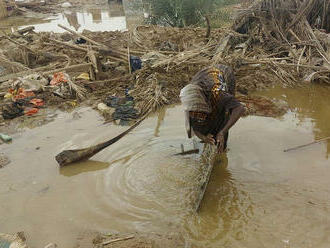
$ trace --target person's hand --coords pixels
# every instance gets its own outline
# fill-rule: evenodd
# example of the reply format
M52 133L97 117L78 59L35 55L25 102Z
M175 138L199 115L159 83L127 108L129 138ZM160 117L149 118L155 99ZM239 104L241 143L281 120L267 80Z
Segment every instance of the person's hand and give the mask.
M203 139L204 143L211 144L215 145L216 144L215 139L214 139L212 134L209 134L203 137Z
M224 142L225 142L224 138L224 134L221 130L217 135L216 138L216 142L218 150L218 153L220 153L224 152Z

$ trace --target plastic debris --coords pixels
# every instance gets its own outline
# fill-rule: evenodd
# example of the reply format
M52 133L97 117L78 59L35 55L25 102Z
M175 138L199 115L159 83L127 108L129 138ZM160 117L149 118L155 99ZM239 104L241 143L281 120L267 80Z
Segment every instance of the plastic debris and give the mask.
M30 103L37 107L40 107L44 105L44 101L42 99L34 98L31 100L30 99Z
M50 85L59 85L63 83L67 83L69 81L69 77L68 74L61 72L57 72L59 73L54 73L53 78L50 82Z
M26 242L25 244L26 239L23 232L19 232L18 234L12 235L8 234L0 233L0 247L3 248L27 248Z
M48 80L39 74L35 73L37 74L32 74L19 79L13 84L18 84L20 88L24 88L27 91L41 91L45 85L46 86L48 84Z
M5 134L1 133L0 134L0 139L4 141L4 142L8 142L12 141L12 137L9 136Z
M24 88L20 88L16 89L10 88L8 93L12 95L12 99L15 100L19 99L23 99L31 97L34 97L35 95L33 91L25 90Z
M4 119L13 119L24 114L23 113L24 110L21 104L17 102L11 102L13 103L4 104L6 105L2 106L2 115Z
M75 40L75 44L85 44L87 41L86 40L82 38L79 38Z
M77 77L75 78L77 79L90 80L89 74L87 73L83 73L81 74Z
M10 93L6 93L4 96L5 99L9 99L13 98L13 95Z
M25 115L30 116L35 114L38 113L39 109L37 108L29 108L25 110L24 113Z
M128 91L125 92L126 96L121 98L114 96L107 97L105 101L106 105L110 107L115 109L115 111L112 116L113 120L117 120L119 119L122 121L129 121L133 119L137 119L139 116L139 112L138 110L134 108L134 99L128 93Z
M131 71L133 72L142 68L142 61L139 57L135 56L132 56L131 54L130 59Z

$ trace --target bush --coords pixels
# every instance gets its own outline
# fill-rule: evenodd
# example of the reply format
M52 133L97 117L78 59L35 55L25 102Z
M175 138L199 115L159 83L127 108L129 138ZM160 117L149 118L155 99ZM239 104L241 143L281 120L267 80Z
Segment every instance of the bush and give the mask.
M146 0L150 5L152 14L154 17L156 24L166 24L174 27L181 27L186 26L195 25L201 20L204 15L211 13L215 5L218 0Z

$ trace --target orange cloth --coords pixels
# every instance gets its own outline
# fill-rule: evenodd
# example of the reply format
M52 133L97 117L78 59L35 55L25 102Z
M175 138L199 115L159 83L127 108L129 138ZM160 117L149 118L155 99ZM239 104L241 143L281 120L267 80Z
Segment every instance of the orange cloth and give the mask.
M59 73L54 73L53 78L50 83L50 85L58 85L62 83L67 83L68 81L67 77L66 76L63 72L57 72Z
M41 99L35 98L31 100L30 103L38 107L40 107L44 105L44 101Z
M35 114L40 110L37 108L31 108L29 109L28 109L25 111L24 112L25 115L30 116Z

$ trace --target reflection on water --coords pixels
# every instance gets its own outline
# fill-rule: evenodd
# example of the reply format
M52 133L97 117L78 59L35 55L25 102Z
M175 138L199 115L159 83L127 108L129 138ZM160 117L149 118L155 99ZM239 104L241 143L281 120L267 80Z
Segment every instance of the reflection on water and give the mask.
M289 88L284 90L280 88L275 88L258 94L286 101L291 109L292 113L301 122L297 125L302 125L307 122L311 121L313 124L313 129L315 140L324 138L330 136L330 113L329 109L330 105L329 99L330 95L330 87L328 87L317 85L312 85L309 87L304 87L300 89L293 89ZM330 139L327 143L326 157L328 158L330 152ZM296 145L302 145L301 143Z
M233 243L233 240L240 241L244 238L244 226L249 224L249 220L253 215L253 204L247 192L240 188L232 174L228 168L228 158L226 154L223 154L218 163L214 165L210 180L203 201L201 205L200 212L185 219L185 227L189 239L193 240L192 242L200 247L221 247L227 243Z
M126 30L126 21L125 16L113 17L109 16L109 11L97 9L93 9L85 12L66 12L62 14L58 14L53 18L48 21L50 22L35 25L35 32L48 32L50 31L59 33L66 31L57 26L59 24L72 29L78 32L82 32L83 30L98 31L107 31ZM24 26L21 27L24 28Z
M10 28L12 32L25 27L33 25L36 32L52 32L61 33L66 31L57 26L60 24L81 33L84 29L92 31L107 31L126 30L127 28L125 13L122 4L108 4L105 2L102 7L98 6L91 7L87 7L83 9L75 10L66 10L62 13L59 13L47 18L39 18L35 16L27 17L12 17L4 19L0 21L0 26L2 26Z
M102 170L108 168L110 164L108 163L98 161L88 160L89 161L85 161L71 164L67 166L60 168L60 173L61 175L69 177L77 175L82 173L95 171Z

